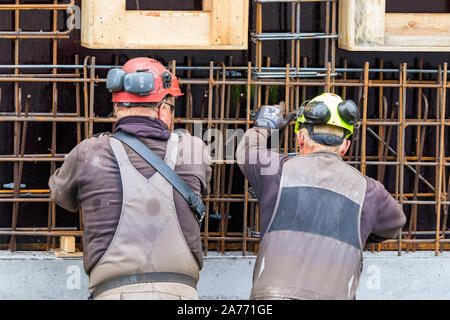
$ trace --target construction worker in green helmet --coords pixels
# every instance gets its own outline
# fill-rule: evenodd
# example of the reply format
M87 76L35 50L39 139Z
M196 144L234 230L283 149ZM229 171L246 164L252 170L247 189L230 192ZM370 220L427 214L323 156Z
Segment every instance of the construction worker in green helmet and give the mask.
M401 206L394 200L381 183L362 174L342 160L350 145L349 137L359 120L358 108L353 101L343 100L335 94L324 93L302 104L295 114L283 115L281 106L262 106L255 115L255 126L246 132L237 149L237 158L239 166L253 188L260 205L260 245L254 270L250 299L296 299L300 300L323 299L354 300L362 270L363 250L367 242L378 242L398 236L406 220ZM271 151L267 147L267 139L284 128L297 117L295 131L300 153L293 157L273 151L273 138Z

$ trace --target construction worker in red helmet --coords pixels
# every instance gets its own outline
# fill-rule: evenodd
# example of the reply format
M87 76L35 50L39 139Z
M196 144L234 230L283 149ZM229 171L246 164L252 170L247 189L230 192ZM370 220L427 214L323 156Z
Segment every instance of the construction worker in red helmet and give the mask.
M113 94L114 110L117 121L113 134L103 132L81 142L66 156L63 164L49 180L52 197L57 204L69 211L76 212L81 208L83 213L83 229L84 267L89 277L89 292L92 299L104 300L135 299L143 300L172 299L199 299L196 287L203 262L203 253L200 235L200 226L206 210L200 196L208 194L211 172L209 155L202 140L187 133L170 131L175 98L183 95L180 90L177 78L158 61L148 58L137 58L128 61L122 68L109 70L106 87Z
M378 242L398 236L406 219L401 207L389 194L381 183L362 174L342 160L350 145L348 138L359 120L358 108L352 100L344 100L332 93L324 93L303 104L296 113L283 116L284 106L262 106L255 115L255 126L246 132L238 147L236 155L239 166L254 189L260 205L260 245L254 270L250 299L293 299L297 300L328 299L344 300L354 299L362 270L363 250L367 242ZM292 157L267 149L267 140L269 136L279 132L297 117L295 131L300 154Z

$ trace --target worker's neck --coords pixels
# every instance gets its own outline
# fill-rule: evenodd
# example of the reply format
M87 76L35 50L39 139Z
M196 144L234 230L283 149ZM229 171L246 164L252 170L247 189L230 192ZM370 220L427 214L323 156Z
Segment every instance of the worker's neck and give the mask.
M317 144L316 143L313 147L307 146L305 146L301 149L300 154L303 155L307 155L315 152L324 151L335 152L335 153L337 152L333 150L324 146Z
M150 117L159 118L157 112L152 112L149 110L141 112L137 111L130 112L132 111L118 111L116 112L116 116L117 120L119 120L125 117L134 116L139 116Z

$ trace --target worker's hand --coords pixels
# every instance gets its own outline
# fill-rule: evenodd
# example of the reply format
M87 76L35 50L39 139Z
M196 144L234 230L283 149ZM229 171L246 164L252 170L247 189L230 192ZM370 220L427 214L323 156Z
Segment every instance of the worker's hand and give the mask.
M283 111L284 109L284 102L281 102L279 105L263 106L260 107L254 116L255 126L260 127L276 130L275 129L281 130L286 127L289 122L295 119L296 115L296 112L292 112L285 116Z

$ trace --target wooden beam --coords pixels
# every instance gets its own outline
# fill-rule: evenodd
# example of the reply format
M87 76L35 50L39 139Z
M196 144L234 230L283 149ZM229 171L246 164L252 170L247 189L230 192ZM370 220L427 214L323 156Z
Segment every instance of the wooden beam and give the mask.
M74 253L75 251L75 237L71 236L61 236L60 239L60 249L67 253Z

